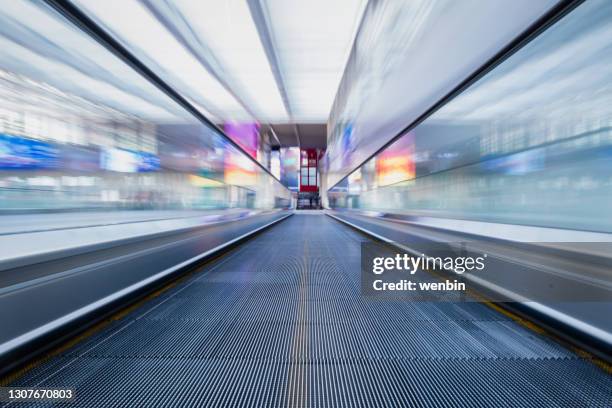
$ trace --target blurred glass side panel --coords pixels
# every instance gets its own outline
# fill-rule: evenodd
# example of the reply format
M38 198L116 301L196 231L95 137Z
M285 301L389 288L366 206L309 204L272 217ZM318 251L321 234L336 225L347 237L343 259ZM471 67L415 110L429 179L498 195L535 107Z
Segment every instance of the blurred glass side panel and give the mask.
M328 175L328 184L332 186L381 148L404 128L413 122L451 90L555 5L558 0L515 0L511 1L471 0L452 1L412 0L408 1L373 1L369 2L341 83L336 95L328 123L327 163L325 171Z
M204 125L113 54L42 2L2 1L0 11L0 213L79 210L188 209L213 209L235 207L266 209L289 204L289 193L282 185L229 143L217 130Z
M612 201L612 70L612 3L602 0L594 0L581 5L441 109L359 169L329 192L331 206L337 208L356 208L408 214L587 230L612 232L612 219L609 215ZM390 156L393 164L380 166ZM395 183L386 186L385 179Z

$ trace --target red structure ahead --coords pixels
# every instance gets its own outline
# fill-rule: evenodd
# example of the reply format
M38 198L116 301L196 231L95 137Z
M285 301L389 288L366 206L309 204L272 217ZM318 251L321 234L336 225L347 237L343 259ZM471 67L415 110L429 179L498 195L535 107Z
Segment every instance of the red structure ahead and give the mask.
M299 192L309 192L318 193L319 189L318 184L318 165L319 153L317 149L302 149L300 157L300 181Z

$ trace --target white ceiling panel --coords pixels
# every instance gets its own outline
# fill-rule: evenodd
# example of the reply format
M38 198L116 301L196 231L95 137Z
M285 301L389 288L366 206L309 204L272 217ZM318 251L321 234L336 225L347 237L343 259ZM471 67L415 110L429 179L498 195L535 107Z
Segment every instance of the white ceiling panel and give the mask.
M288 96L294 122L326 122L347 61L357 28L366 4L366 0L262 0L267 22L271 32L275 50L279 60L282 77Z

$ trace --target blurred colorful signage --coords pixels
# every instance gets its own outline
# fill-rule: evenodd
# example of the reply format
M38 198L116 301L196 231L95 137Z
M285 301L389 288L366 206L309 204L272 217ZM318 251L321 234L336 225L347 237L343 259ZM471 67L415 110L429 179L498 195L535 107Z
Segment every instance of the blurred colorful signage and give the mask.
M50 169L59 167L59 151L57 147L49 143L41 141L0 133L0 169Z
M254 186L257 182L256 164L251 159L240 152L234 146L227 146L224 157L224 181L228 184L243 186Z
M511 175L523 175L541 170L545 167L545 161L546 153L544 149L535 149L495 158L487 158L487 160L480 162L479 166L487 172Z
M299 163L300 153L300 149L297 147L280 148L281 170L281 182L287 187L296 191L299 187L298 182Z
M376 156L376 179L378 187L389 185L414 178L416 174L414 158L414 134L410 132L398 140L382 152Z
M218 181L208 178L192 174L189 174L188 177L190 184L196 187L206 188L223 187L224 184Z
M228 122L224 124L224 131L229 137L246 151L249 155L255 159L257 159L257 155L259 132L259 124L255 123L240 123Z
M133 151L124 149L112 148L107 148L102 151L100 157L100 167L105 170L129 173L157 171L160 167L160 162L158 157L150 153Z

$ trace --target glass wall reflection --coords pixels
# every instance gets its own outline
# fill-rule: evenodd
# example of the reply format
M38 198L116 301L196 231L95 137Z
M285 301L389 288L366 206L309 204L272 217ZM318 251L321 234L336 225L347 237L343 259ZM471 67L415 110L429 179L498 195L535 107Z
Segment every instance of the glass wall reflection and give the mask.
M114 55L41 2L4 1L0 13L0 213L12 213L73 210L196 209L245 208L268 209L288 206L290 198L288 190L261 168L249 157L232 145L215 129L206 127Z
M612 3L601 0L584 3L422 123L340 182L329 193L331 207L338 208L354 208L420 215L611 232L612 226L609 210L612 206L612 72Z

